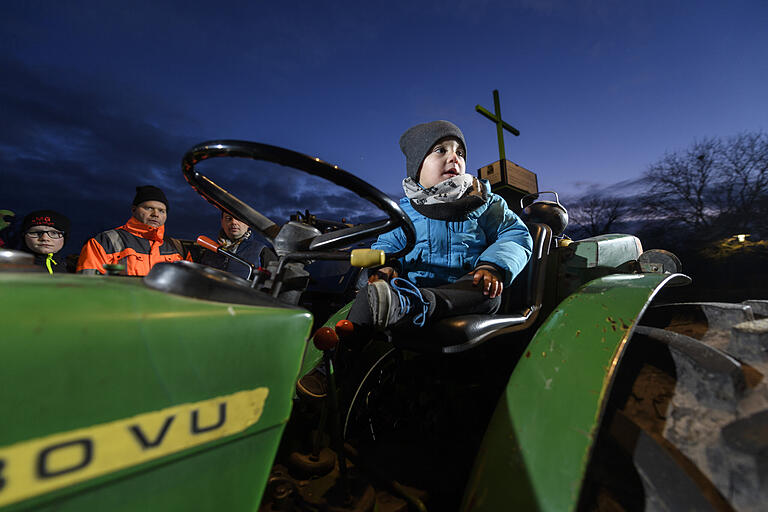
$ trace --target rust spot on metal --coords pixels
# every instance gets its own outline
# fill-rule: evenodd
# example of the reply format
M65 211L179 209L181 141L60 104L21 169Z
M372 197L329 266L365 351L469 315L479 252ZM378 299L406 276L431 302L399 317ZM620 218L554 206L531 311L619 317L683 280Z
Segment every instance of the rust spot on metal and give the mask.
M546 352L542 352L542 357L545 358L546 358L546 354L547 356Z
M611 323L615 323L615 320L610 316L609 315L606 319L607 322Z
M615 324L612 324L611 327L614 332L616 332L617 329Z
M629 327L624 321L623 319L619 318L620 324L621 322L621 327L623 330L627 330Z
M580 336L581 332L580 330L577 330L575 335L576 337Z
M606 342L606 338L603 336L601 339L601 343L605 343Z
M531 354L530 350L529 352L528 350L527 353L525 355L526 358L530 358Z

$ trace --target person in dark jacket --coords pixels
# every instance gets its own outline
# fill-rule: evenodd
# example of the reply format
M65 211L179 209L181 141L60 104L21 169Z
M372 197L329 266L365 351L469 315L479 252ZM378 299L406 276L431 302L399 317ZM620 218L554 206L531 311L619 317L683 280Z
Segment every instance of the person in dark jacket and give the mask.
M221 228L218 235L218 241L222 248L234 253L239 257L258 266L260 261L259 257L264 243L257 239L247 224L233 217L226 212L222 212L221 219ZM206 250L201 254L199 262L206 265L229 272L243 278L248 278L249 268L241 263L230 259L223 255Z
M61 213L51 210L40 210L29 213L22 221L23 245L22 250L33 254L35 264L40 265L42 269L50 274L67 272L64 257L60 255L70 231L70 220Z

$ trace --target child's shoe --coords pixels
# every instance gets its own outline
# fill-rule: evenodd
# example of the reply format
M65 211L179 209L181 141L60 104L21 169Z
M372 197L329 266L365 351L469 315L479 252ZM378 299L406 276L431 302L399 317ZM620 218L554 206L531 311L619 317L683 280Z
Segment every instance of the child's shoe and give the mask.
M368 299L374 327L382 329L393 326L406 320L412 318L413 324L420 327L424 325L429 308L429 303L422 295L421 290L407 280L400 278L393 278L390 283L380 280L369 283L367 289Z

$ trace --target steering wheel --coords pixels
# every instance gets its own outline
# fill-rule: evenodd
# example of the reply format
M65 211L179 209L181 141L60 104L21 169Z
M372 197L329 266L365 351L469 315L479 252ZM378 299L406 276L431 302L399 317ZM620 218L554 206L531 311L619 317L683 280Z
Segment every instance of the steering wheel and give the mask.
M294 168L329 181L350 191L373 204L387 214L387 218L314 236L306 248L309 252L342 254L346 252L335 250L401 227L406 239L406 245L397 252L386 254L387 260L399 258L411 251L415 244L415 232L412 222L395 201L373 186L352 174L317 158L275 146L255 142L232 140L205 141L186 152L182 161L182 170L186 180L198 193L218 208L241 220L257 231L273 245L281 227L265 216L222 188L194 168L197 163L216 157L240 157L266 161Z

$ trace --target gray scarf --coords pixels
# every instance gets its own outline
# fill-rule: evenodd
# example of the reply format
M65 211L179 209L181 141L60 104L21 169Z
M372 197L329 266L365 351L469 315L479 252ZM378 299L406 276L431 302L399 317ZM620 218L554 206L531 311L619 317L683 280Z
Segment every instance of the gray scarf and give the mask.
M427 217L439 220L457 221L466 219L468 214L484 204L487 199L487 194L484 186L473 175L463 174L446 180L428 188L424 188L410 177L403 180L403 189L411 204L417 212Z

